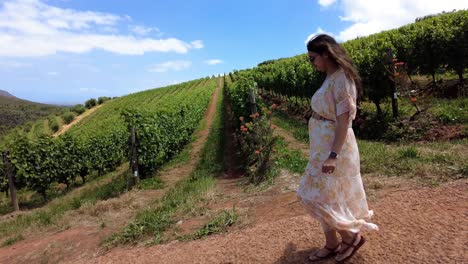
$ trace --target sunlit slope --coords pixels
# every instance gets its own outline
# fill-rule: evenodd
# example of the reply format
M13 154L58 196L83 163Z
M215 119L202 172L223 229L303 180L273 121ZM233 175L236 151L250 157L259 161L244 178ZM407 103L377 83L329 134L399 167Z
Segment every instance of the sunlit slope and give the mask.
M10 96L0 96L0 135L4 134L8 131L13 128L24 124L28 122L33 122L37 120L45 117L51 114L58 113L63 107L32 102L20 99Z
M107 102L99 109L94 113L82 120L70 129L67 133L73 135L83 137L88 137L97 134L106 133L117 130L126 129L123 119L121 115L124 110L129 109L136 109L150 112L163 111L167 111L184 106L189 107L196 102L207 101L203 104L207 104L217 84L216 78L204 78L156 89L148 90L132 94L111 100Z

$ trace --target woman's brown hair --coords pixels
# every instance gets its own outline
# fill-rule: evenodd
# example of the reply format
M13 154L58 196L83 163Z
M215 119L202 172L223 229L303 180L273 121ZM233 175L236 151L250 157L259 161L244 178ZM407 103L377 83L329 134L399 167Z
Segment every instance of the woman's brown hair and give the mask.
M358 100L362 97L362 90L361 79L358 72L355 67L352 60L342 46L336 42L336 40L330 36L325 34L321 34L311 39L307 44L307 50L313 52L320 54L321 56L326 53L331 60L338 66L342 68L345 74L349 79L354 81L356 88L357 92Z

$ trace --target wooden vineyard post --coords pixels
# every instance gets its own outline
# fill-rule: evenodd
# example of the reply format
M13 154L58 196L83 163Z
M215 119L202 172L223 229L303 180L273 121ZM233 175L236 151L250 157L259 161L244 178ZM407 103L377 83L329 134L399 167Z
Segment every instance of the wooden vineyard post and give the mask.
M131 149L130 168L132 173L131 178L132 185L138 184L139 183L138 164L137 154L136 139L136 135L134 127L132 127L130 133L131 131Z
M9 156L9 151L7 150L2 153L5 172L8 178L8 181L9 189L11 197L12 205L14 209L14 211L19 211L19 206L17 198L17 191L14 182L14 178L12 166L11 162L8 156Z
M250 104L251 108L251 114L253 114L257 113L257 109L255 96L254 92L252 88L250 88L249 95Z
M397 94L395 80L395 61L393 57L392 49L388 47L387 52L387 59L390 75L391 88L392 96L392 108L393 118L397 118L398 116L398 109Z

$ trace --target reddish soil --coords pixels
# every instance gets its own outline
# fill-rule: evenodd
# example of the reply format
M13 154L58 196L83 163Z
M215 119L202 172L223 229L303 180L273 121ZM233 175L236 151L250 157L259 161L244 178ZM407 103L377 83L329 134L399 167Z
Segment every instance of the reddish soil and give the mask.
M319 224L306 215L299 203L295 203L295 193L289 192L280 194L272 192L261 199L253 199L253 222L241 229L234 229L225 234L215 235L198 241L184 242L175 241L167 244L150 247L117 248L95 259L78 260L66 259L71 263L275 263L306 263L307 256L324 243ZM399 190L381 191L377 200L370 203L370 207L376 211L374 222L380 226L380 232L364 233L368 241L349 263L465 263L468 259L466 248L468 241L466 235L468 223L466 216L468 209L466 202L467 198L468 181L462 180L434 188L400 188ZM322 263L334 263L333 259Z
M424 134L423 140L430 141L440 140L444 140L461 139L466 137L466 136L465 132L463 132L466 126L462 125L449 125L443 126L441 125L431 129Z

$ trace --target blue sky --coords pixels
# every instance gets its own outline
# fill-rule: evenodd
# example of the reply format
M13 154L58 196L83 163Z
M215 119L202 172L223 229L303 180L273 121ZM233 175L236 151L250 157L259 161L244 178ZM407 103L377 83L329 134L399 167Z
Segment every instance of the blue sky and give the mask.
M379 0L272 0L268 1L258 0L217 1L211 0L191 1L129 0L0 0L0 89L5 90L20 98L38 102L62 104L82 103L87 99L102 96L118 96L208 76L227 73L235 69L250 68L265 60L294 56L305 52L305 42L310 35L323 32L331 34L340 41L344 41L410 23L417 17L440 12L468 8L468 0L394 0L391 5Z

